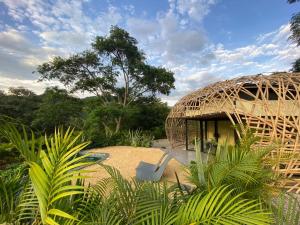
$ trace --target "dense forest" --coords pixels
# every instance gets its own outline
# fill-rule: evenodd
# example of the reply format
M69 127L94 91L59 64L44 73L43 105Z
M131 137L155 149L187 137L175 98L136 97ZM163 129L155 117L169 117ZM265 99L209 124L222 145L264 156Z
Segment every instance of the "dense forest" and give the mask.
M80 98L70 95L67 90L56 87L47 88L42 95L38 95L30 90L20 87L16 88L10 88L8 93L2 91L0 95L0 115L12 118L24 125L32 128L37 131L51 134L57 126L69 127L73 127L80 130L83 129L86 136L97 142L100 137L101 133L105 133L105 128L101 122L107 121L109 116L113 116L106 112L101 106L98 97L92 97ZM152 97L144 97L135 102L126 109L126 113L124 119L124 124L121 131L128 130L136 130L149 131L156 138L162 138L165 136L164 127L164 121L169 111L169 107L158 98Z

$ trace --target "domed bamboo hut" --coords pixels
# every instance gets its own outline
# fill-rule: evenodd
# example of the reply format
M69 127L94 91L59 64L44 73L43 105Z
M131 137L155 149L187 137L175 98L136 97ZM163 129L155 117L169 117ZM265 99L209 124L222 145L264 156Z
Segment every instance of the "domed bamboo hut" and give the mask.
M300 73L276 73L269 75L264 75L246 76L229 80L221 81L195 91L182 98L172 109L167 118L166 123L166 131L168 139L171 144L173 149L178 149L188 151L193 149L194 138L201 139L201 151L205 152L214 143L222 144L226 141L229 144L235 144L238 140L240 136L238 129L235 128L239 126L242 130L246 127L250 128L259 139L258 145L264 146L276 143L277 148L270 153L270 157L278 157L287 153L293 156L291 160L287 161L280 161L274 170L287 178L292 178L293 181L287 181L284 186L291 191L300 192L300 81Z

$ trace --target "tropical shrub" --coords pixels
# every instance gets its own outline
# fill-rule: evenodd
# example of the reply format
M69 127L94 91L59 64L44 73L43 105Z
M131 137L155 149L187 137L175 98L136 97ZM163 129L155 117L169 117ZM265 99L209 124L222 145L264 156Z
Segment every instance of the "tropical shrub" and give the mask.
M236 195L242 192L247 199L261 199L266 208L272 211L275 220L275 224L292 224L294 225L299 224L300 214L300 204L298 199L287 193L277 185L281 179L271 170L272 162L268 160L267 155L275 145L264 148L257 148L254 143L258 140L251 131L246 129L240 141L236 146L222 145L217 145L217 150L215 155L209 154L206 160L202 159L199 141L195 140L196 160L187 167L188 177L189 181L193 183L197 187L191 192L209 192L214 189L224 186L229 186L234 189Z
M125 134L124 144L129 143L130 146L139 147L150 147L152 142L154 139L154 138L151 133L144 132L140 130L136 130L136 131L129 130L127 134L126 136Z
M123 178L118 170L103 165L112 178L102 180L89 191L91 191L83 212L85 222L93 222L96 224L145 224L162 225L203 224L238 224L242 221L246 224L270 224L272 220L270 214L266 211L262 210L261 205L258 201L252 200L247 200L242 198L243 194L236 196L233 195L234 190L230 190L229 187L222 187L214 189L207 193L202 192L190 196L186 193L182 192L175 186L170 186L165 183L161 184L158 183L138 182L134 180L129 181Z
M25 169L25 165L21 163L21 165L14 166L6 170L2 171L0 171L0 223L8 222L13 221L16 216L17 212L18 201L16 197L17 196L22 192L22 189L25 183L28 182L28 177Z
M298 196L291 193L282 192L277 196L275 196L273 200L270 202L270 206L269 206L273 213L275 219L275 223L279 225L283 225L287 224L292 225L299 225L300 217L300 203L296 196Z
M235 146L230 146L225 143L225 145L218 145L215 155L209 154L206 160L202 160L202 159L198 140L195 145L196 153L196 162L192 162L188 169L190 181L195 184L200 191L210 191L211 189L219 187L223 185L229 185L240 193L246 192L248 197L256 199L259 197L269 198L274 192L278 191L275 187L274 183L277 179L276 176L272 171L271 167L268 163L266 155L270 152L271 148L256 148L254 145L258 139L248 130L246 130L240 142Z
M18 183L18 176L5 179L12 182L2 182L3 192L4 198L0 198L2 207L1 218L5 218L6 222L44 224L51 224L73 222L77 220L75 216L71 215L72 209L75 204L77 195L83 194L85 189L84 185L76 183L76 180L82 179L86 171L76 169L89 164L89 162L82 162L87 155L76 157L76 154L88 145L88 142L77 144L82 134L73 137L73 131L69 129L65 132L61 130L56 130L52 138L45 137L45 147L38 142L32 132L30 140L25 130L21 134L12 124L7 124L1 128L3 134L18 150L25 161L27 166L26 171L29 175L29 181L24 184ZM17 184L16 192L4 187L13 184ZM5 211L6 205L11 205L9 213ZM16 215L11 218L11 214Z

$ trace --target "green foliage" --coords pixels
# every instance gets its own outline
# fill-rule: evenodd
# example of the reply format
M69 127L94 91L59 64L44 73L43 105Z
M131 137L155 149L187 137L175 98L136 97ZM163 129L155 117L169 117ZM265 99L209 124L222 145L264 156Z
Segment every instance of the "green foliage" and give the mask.
M293 15L290 21L290 26L291 34L290 39L295 42L299 47L300 43L300 12L296 13L298 14Z
M134 120L137 109L134 107L129 106L123 107L118 104L113 102L114 103L109 103L104 106L99 104L95 106L96 105L90 105L85 108L86 114L85 124L84 125L87 136L91 138L91 140L95 140L96 136L102 135L103 131L116 133L121 130L116 130L115 123L116 125L116 118L122 117L125 122L123 127L128 128L127 122L131 120Z
M153 98L142 98L135 102L134 101L134 105L136 109L136 113L131 117L131 125L126 129L138 129L150 131L154 136L157 139L161 138L165 138L165 121L169 113L170 109L167 105L166 103L162 103L159 99Z
M34 95L36 94L25 94L28 92L30 93L31 91L27 89L24 89L26 93L20 94L22 93L15 93L18 92L22 92L18 89L12 89L11 87L12 93L8 94L9 95L4 94L0 95L0 116L7 116L13 118L14 118L14 120L26 125L30 125L32 120L34 119L34 111L37 110L39 103L41 99L40 96Z
M86 118L84 122L84 134L93 142L93 146L123 145L129 145L129 140L125 140L128 130L140 130L156 138L161 138L165 137L164 123L169 111L169 107L165 103L161 103L158 99L148 98L143 98L129 106L127 106L120 110L117 104L111 104L104 106L99 105L99 100L90 98L86 105L85 110ZM114 126L115 125L114 118L119 116L123 116L122 117L126 123L123 123L123 129L117 133Z
M38 161L39 157L39 153L42 145L43 143L41 139L42 138L35 138L35 135L33 131L28 132L25 127L26 126L22 126L22 130L20 133L14 124L10 123L4 123L0 128L0 132L1 136L5 138L15 149L17 149L21 156L21 157L27 161ZM30 133L31 137L28 136L28 133Z
M40 154L41 162L29 161L29 174L33 185L33 189L38 199L39 208L42 224L56 224L55 220L59 221L63 218L66 220L77 220L75 215L71 215L63 206L65 205L62 201L68 201L72 196L83 193L84 187L76 184L72 184L72 181L83 178L82 174L87 172L83 170L76 170L77 168L91 164L88 162L81 162L81 160L87 156L85 155L78 157L74 157L78 152L86 147L89 143L82 143L78 145L74 145L80 136L80 135L71 140L72 135L72 131L68 130L64 133L58 129L49 142L45 138L47 149L45 150L41 150Z
M19 155L18 151L14 148L13 147L10 143L0 143L0 170L6 168L7 166L7 165L19 162L20 161L19 156Z
M291 34L289 38L291 40L297 44L299 47L300 45L300 12L299 12L295 14L294 14L290 20L290 26ZM295 72L300 72L300 59L297 59L293 64L292 71ZM288 0L289 5L290 4L295 3L300 1L298 0Z
M28 178L25 173L25 167L22 163L22 165L15 166L4 171L0 171L0 223L9 222L14 221L17 213L18 199L16 198L22 190L23 186L26 182Z
M196 145L196 151L198 156L196 162L190 165L188 170L190 174L189 179L197 186L199 190L204 190L209 191L213 188L217 188L223 185L229 185L240 193L245 192L248 197L255 199L261 197L267 198L271 195L272 191L270 184L276 180L270 166L266 165L264 160L266 155L270 152L271 148L263 149L255 148L254 144L257 140L251 132L248 129L244 134L238 145L234 146L228 146L226 143L223 147L219 145L215 156L210 155L206 161L202 160L199 144Z
M287 0L288 3L291 4L299 1L300 0Z
M95 186L91 188L91 197L86 199L85 207L82 212L82 215L86 215L81 219L87 222L91 222L103 224L120 224L167 225L176 224L180 225L185 224L239 224L241 221L245 224L270 224L272 220L269 213L261 208L261 203L254 201L250 201L242 198L242 194L234 197L233 190L229 190L228 187L221 187L213 190L208 193L201 193L191 196L183 193L175 186L168 187L166 183L161 184L157 183L141 183L134 180L130 181L123 178L118 170L104 165L104 167L111 176L111 178L102 180Z
M261 204L255 200L249 201L250 200L241 199L242 194L236 195L237 196L232 195L235 190L228 191L228 188L222 186L218 188L214 188L206 194L201 193L191 197L185 205L181 207L178 213L178 219L176 224L245 224L270 224L271 221L270 214L261 210Z
M64 133L61 129L55 131L54 135L50 138L44 137L45 143L45 149L39 144L32 131L30 139L27 135L24 128L21 134L13 124L5 124L1 130L4 135L16 148L20 152L26 163L26 171L28 171L30 179L29 183L22 185L20 184L21 176L9 176L10 179L1 179L1 185L4 197L1 196L1 203L2 207L1 218L3 218L8 222L17 221L39 221L44 224L53 224L77 221L76 215L72 215L72 206L76 201L76 195L80 195L84 194L84 185L80 183L75 183L76 179L84 179L83 174L89 172L80 169L82 166L91 165L83 159L89 155L77 156L78 152L85 148L90 143L86 142L78 144L78 140L80 140L81 134L74 136L73 131L69 129ZM5 211L4 205L10 205L9 211ZM17 216L10 217L10 213L17 213ZM16 189L7 188L16 185Z
M125 134L125 139L124 143L128 142L130 146L139 147L150 147L153 140L154 139L152 135L148 133L144 132L143 132L140 130L132 131L134 130L129 130L127 134L126 136Z
M295 72L300 72L300 58L296 60L293 64L292 71Z
M300 217L300 203L294 195L290 193L281 192L278 196L274 198L271 204L270 208L272 209L275 219L277 225L283 225L287 224L292 225L299 225Z
M80 99L72 97L68 94L66 90L57 88L56 86L52 88L47 88L42 96L42 100L40 105L35 114L34 120L32 122L32 126L40 131L52 133L57 125L66 127L70 126L77 127L81 127L82 125L81 118L82 104Z
M23 87L10 87L8 91L9 95L18 96L35 96L36 94L32 91Z

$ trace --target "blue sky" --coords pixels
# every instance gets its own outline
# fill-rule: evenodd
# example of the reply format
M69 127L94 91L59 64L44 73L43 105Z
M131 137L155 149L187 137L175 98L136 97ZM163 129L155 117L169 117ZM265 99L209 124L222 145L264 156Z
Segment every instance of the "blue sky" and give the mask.
M175 89L170 96L162 96L162 99L172 105L181 97L191 91L213 82L238 76L289 70L293 61L300 56L300 49L293 43L287 40L290 34L288 22L291 16L300 10L300 3L290 5L284 0L161 0L154 1L140 0L131 1L102 0L0 0L0 88L5 90L11 86L24 86L33 90L38 93L42 93L46 86L57 85L57 82L37 82L38 74L32 73L38 65L50 59L56 55L67 56L73 53L89 48L89 44L96 35L106 35L111 25L118 25L129 31L139 42L139 47L145 51L149 63L166 67L174 72L176 78Z

